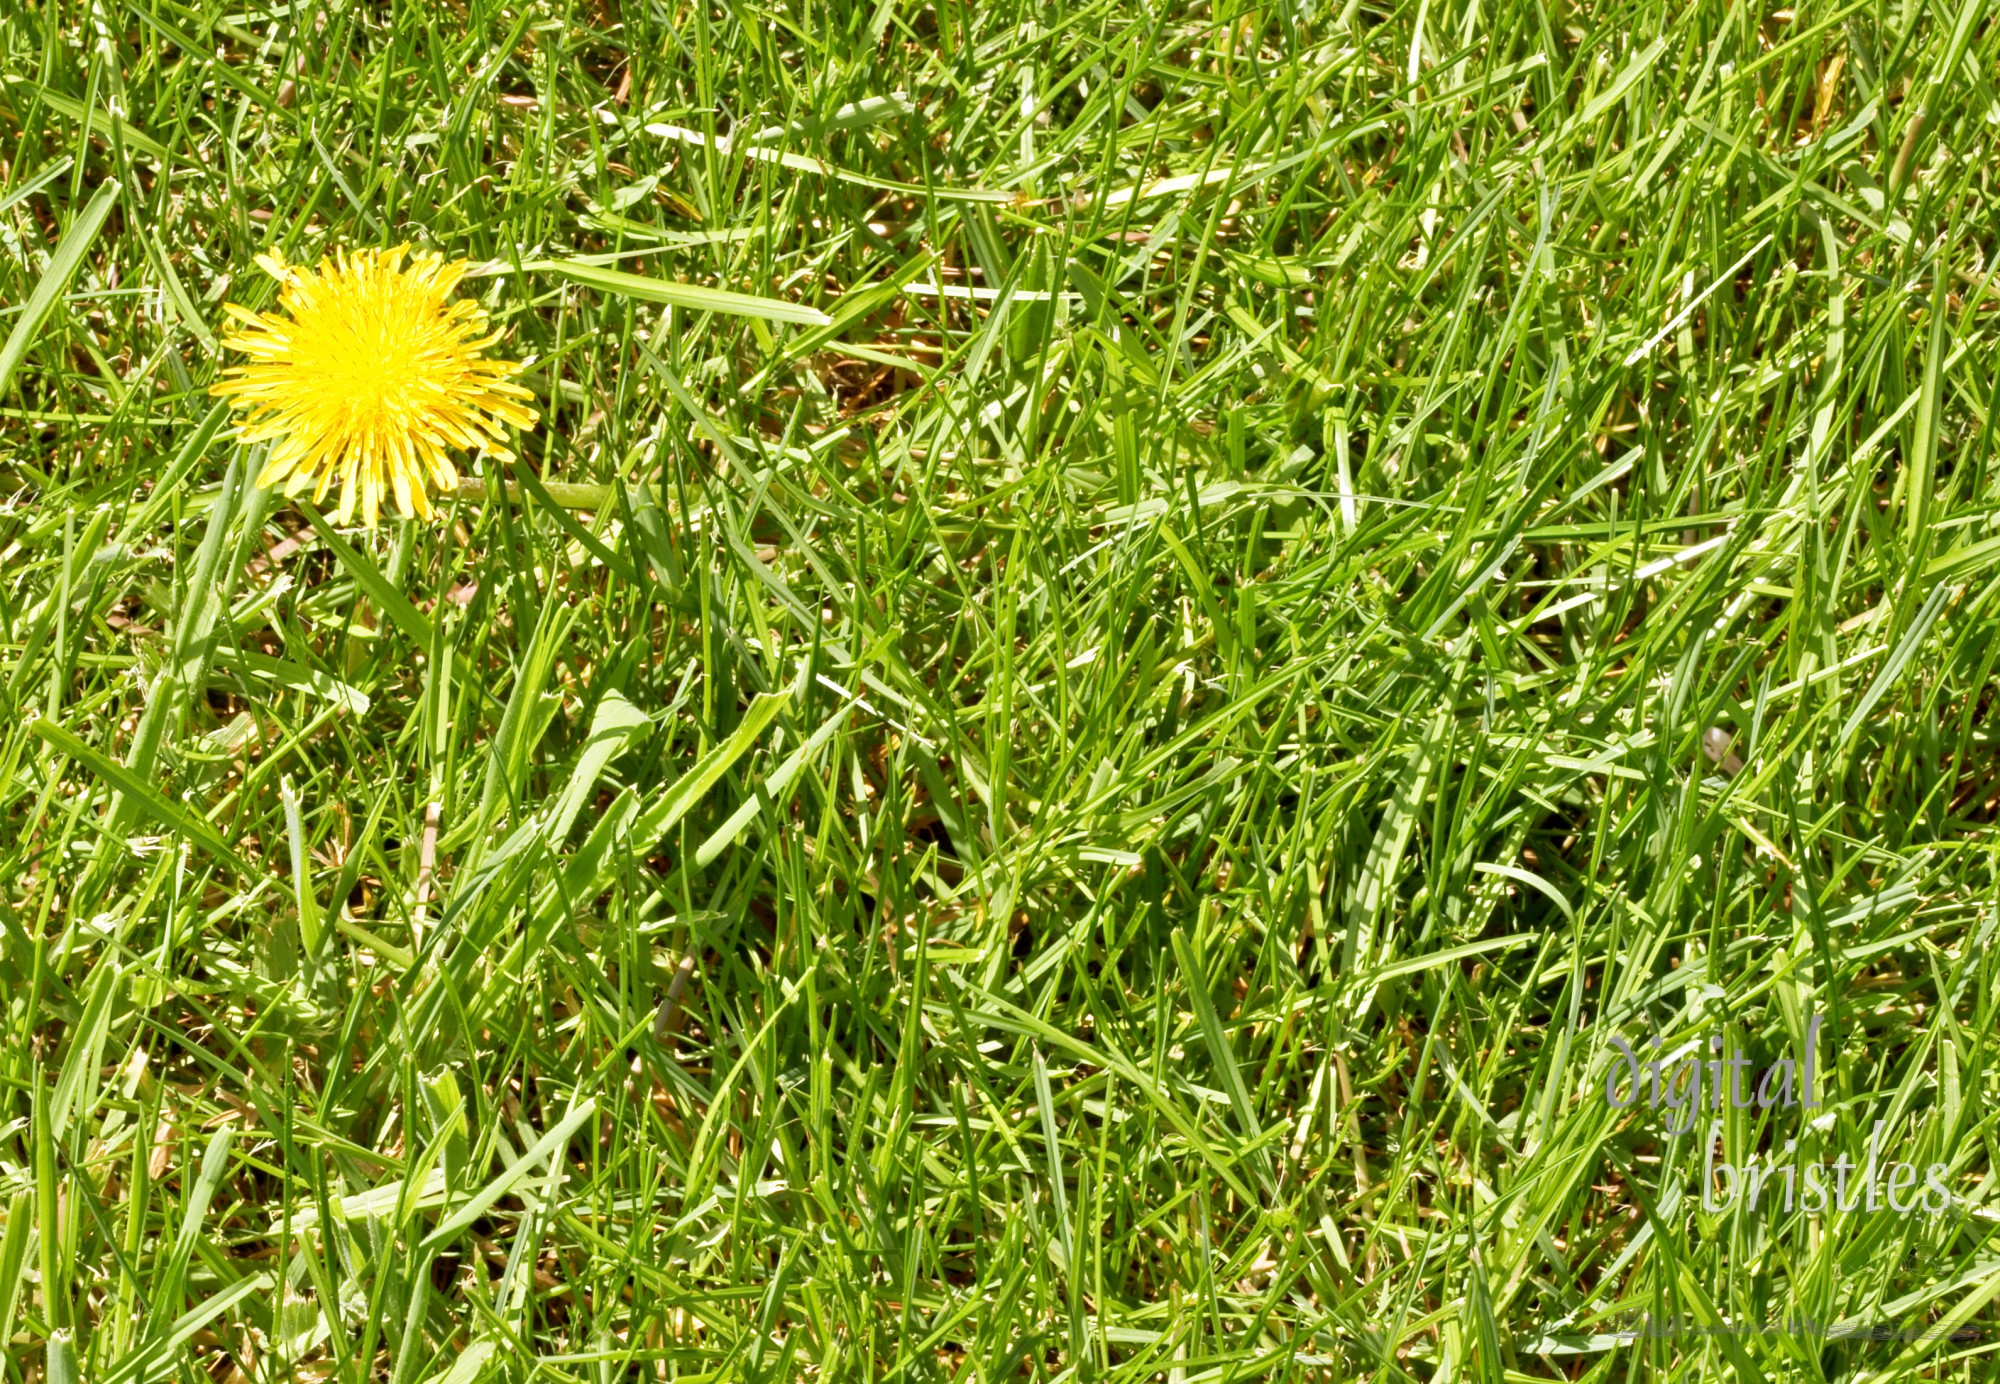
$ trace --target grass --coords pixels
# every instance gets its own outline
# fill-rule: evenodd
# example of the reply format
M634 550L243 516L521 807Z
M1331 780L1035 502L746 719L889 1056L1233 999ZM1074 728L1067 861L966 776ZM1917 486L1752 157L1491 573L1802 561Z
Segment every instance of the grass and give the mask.
M8 1381L957 1380L1992 1380L1995 1372L1996 762L1995 137L2000 31L1982 4L1461 3L692 5L635 0L224 6L205 0L0 1L0 1215L0 1365ZM465 256L545 412L516 467L487 466L437 523L351 531L263 491L211 401L222 300L269 301L253 255L407 240ZM1819 1110L1728 1111L1716 1145L1605 1099L1622 1041L1800 1054L1817 1014ZM1861 1157L1879 1120L1885 1159L1944 1164L1957 1205L1939 1216L1703 1208L1704 1157Z

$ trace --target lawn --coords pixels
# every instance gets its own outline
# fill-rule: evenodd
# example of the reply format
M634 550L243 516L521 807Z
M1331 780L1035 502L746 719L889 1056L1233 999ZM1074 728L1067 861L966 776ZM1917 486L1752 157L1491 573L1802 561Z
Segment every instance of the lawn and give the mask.
M1063 1381L1991 1380L2000 1377L2000 1199L1995 1198L2000 644L1998 24L1982 3L1385 2L482 0L0 0L0 1384ZM271 310L279 284L256 263L407 244L460 261L539 417L417 520L258 487L270 443L235 436L224 303Z

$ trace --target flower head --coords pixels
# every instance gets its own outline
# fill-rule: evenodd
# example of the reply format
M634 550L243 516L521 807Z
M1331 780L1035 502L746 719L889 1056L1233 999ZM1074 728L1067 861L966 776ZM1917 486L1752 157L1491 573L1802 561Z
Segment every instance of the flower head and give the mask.
M470 264L402 247L341 251L310 270L290 265L277 255L259 255L256 262L281 283L278 314L224 304L241 326L221 343L252 358L228 371L212 391L245 412L238 434L244 441L272 443L258 486L283 485L288 496L312 486L318 503L337 479L341 486L335 522L350 522L358 501L365 524L374 525L388 491L405 517L429 517L428 483L449 494L459 483L450 449L469 448L508 459L503 424L532 427L531 392L511 381L521 365L482 355L500 334L485 334L486 314L471 300L448 301Z

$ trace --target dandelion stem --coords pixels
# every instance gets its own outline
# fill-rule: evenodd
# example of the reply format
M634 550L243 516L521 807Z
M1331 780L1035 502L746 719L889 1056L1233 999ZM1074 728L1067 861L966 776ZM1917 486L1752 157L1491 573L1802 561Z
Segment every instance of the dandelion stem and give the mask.
M554 482L543 482L542 486L551 501L565 510L593 510L603 508L612 503L614 493L611 486ZM517 505L523 502L524 494L523 488L512 482L503 482L497 488L480 479L467 477L460 480L456 494L469 503L482 503L496 493L509 502Z

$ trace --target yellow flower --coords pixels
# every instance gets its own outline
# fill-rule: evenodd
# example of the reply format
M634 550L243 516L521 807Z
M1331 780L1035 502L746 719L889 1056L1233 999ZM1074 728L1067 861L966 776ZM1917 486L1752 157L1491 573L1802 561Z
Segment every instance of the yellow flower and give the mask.
M365 524L373 527L389 490L405 517L429 518L428 481L447 494L459 483L450 448L472 448L508 460L503 423L526 429L536 420L529 391L511 381L520 364L482 356L500 334L483 335L487 314L471 300L447 301L470 262L446 263L435 253L398 248L341 252L310 270L286 264L278 255L259 255L256 263L282 283L279 304L286 316L225 304L225 310L243 326L221 344L252 357L249 363L229 369L212 391L245 412L238 434L244 441L273 443L257 485L283 485L289 497L314 484L317 504L337 478L341 486L335 522L349 523L358 500Z

